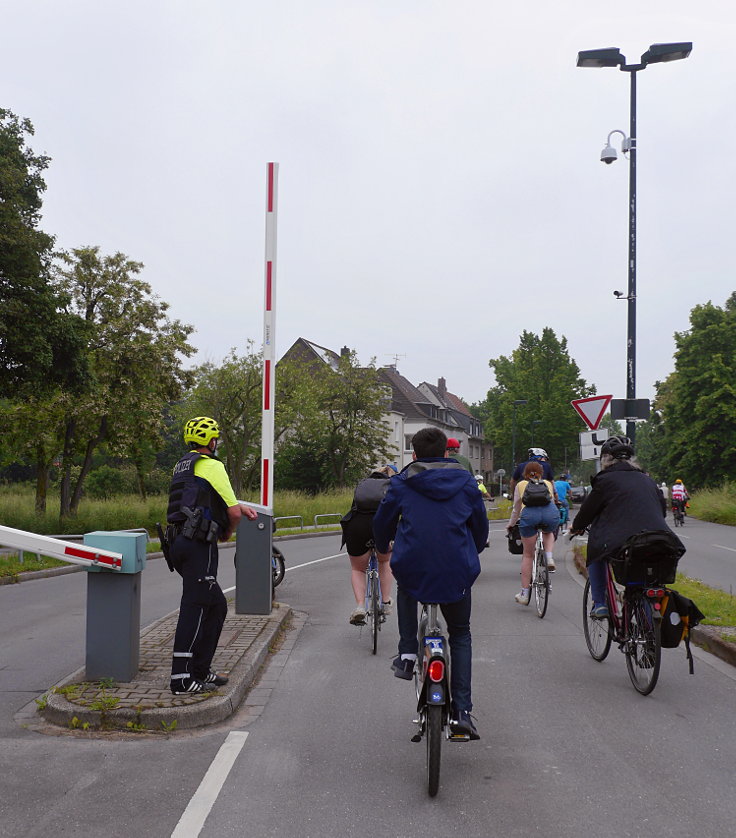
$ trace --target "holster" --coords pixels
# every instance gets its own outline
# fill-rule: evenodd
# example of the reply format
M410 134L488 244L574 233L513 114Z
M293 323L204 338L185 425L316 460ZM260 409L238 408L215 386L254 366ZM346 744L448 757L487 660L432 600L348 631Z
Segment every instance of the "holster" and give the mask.
M173 573L175 569L170 557L169 527L165 532L157 521L156 527L160 542L162 551L165 559L171 573Z

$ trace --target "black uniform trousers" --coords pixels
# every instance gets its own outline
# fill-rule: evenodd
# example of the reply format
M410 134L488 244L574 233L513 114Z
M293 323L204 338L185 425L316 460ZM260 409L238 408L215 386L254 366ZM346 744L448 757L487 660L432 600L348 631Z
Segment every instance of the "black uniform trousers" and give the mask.
M227 613L227 604L225 596L216 580L218 565L218 549L216 543L209 543L188 539L179 533L171 544L171 560L183 580L183 590L178 621L175 634L172 667L172 687L193 678L202 681L207 677Z

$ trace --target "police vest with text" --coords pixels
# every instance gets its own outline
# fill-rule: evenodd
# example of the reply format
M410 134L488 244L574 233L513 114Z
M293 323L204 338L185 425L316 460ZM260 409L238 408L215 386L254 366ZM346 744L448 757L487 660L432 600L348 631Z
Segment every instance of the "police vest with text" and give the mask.
M194 466L198 460L207 456L196 452L190 452L181 458L174 468L169 494L169 503L167 513L167 523L185 537L199 541L216 541L218 532L227 530L229 521L226 506L221 497L208 482L194 474Z

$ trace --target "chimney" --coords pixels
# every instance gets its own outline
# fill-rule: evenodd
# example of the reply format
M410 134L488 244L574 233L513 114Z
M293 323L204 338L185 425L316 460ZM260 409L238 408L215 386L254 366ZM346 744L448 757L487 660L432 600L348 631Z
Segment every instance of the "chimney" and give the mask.
M438 388L440 395L444 400L447 394L446 384L446 380L442 377L438 379Z
M350 355L350 349L346 346L345 346L341 348L340 353L341 357L345 357Z

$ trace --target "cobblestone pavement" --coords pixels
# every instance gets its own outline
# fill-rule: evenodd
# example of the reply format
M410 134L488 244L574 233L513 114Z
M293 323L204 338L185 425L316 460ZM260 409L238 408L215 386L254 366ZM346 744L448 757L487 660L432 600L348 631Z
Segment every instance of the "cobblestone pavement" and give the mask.
M84 681L84 669L71 675L36 701L46 722L69 729L114 729L171 731L217 723L231 715L240 705L269 653L273 651L291 614L290 606L275 603L271 615L237 615L231 602L213 663L213 671L230 676L228 684L216 691L192 695L174 696L169 688L172 649L178 611L164 617L141 632L139 670L135 679L129 682Z

